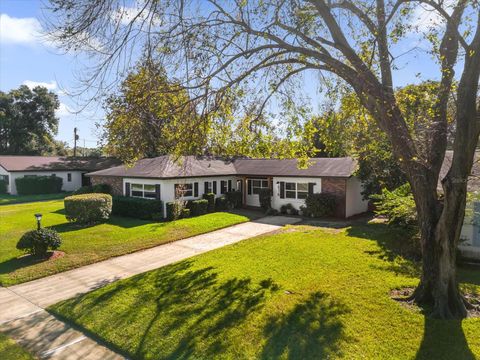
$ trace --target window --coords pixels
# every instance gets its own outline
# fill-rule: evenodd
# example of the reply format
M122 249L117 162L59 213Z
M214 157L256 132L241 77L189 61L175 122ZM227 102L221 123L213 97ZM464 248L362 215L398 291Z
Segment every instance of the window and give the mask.
M220 192L221 194L225 194L227 191L227 181L223 180L221 181Z
M297 198L300 199L306 199L308 195L308 191L309 189L308 183L297 183Z
M1 180L5 181L5 182L8 187L9 183L9 176L7 175L1 175L0 178Z
M250 180L252 183L252 193L255 194L259 194L261 188L268 188L268 180Z
M132 197L137 197L155 199L156 197L156 190L155 185L147 184L142 184L132 183L130 187L130 192Z
M285 185L285 191L286 189L285 196L287 198L296 199L296 183L288 182L286 182Z
M206 181L204 184L204 193L207 194L211 193L213 192L213 188L212 183L211 181Z
M70 182L72 181L72 177L71 173L67 173L67 181Z
M191 183L187 183L185 184L175 184L175 198L177 199L182 197L186 197L193 196L193 184Z

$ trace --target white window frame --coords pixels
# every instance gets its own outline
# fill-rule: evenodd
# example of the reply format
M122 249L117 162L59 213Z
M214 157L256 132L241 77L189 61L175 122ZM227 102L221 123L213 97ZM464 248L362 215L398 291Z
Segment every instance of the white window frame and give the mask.
M298 182L285 182L285 198L288 199L292 199L305 200L308 195L308 187L309 187L308 183ZM299 190L299 185L306 185L306 190ZM289 184L290 185L292 184L294 185L293 189L287 189ZM304 194L303 197L299 197L299 194ZM290 196L286 195L290 192ZM293 193L293 197L291 196Z
M182 184L176 183L178 184L174 184L174 195L175 199L177 199L185 197L193 197L194 193L194 183L186 183ZM182 189L178 191L177 190L178 187L189 187L189 189ZM181 192L181 194L178 193Z
M156 199L156 186L155 184L135 183L131 183L130 186L130 196L132 197L150 199ZM149 187L149 188L153 187L153 191L149 191L145 190L145 187ZM140 192L143 194L139 195L135 195L133 194L134 190L136 192ZM142 188L141 189L141 190L133 188L137 186Z
M252 187L252 195L257 195L260 193L260 189L269 188L268 179L254 179L252 178L248 180L252 182L251 189ZM260 186L255 186L255 184L256 180L258 183L258 181L260 182ZM255 190L255 189L258 189L256 193ZM266 185L266 186L263 185L267 184Z

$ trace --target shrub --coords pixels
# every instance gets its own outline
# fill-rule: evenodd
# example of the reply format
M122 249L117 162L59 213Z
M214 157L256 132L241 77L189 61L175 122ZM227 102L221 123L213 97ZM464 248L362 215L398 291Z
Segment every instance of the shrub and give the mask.
M208 202L208 206L207 208L208 212L214 212L215 210L215 194L213 193L209 193L207 194L203 194L203 199L207 200Z
M227 201L225 197L217 197L215 201L215 210L218 211L222 211L227 210L228 206L228 205Z
M266 210L265 215L270 216L274 216L278 215L279 211L273 208L268 208L270 209Z
M84 224L97 222L107 220L112 212L112 199L111 195L105 194L83 194L81 195L75 195L67 197L64 200L66 218L70 221Z
M92 193L93 191L93 187L89 185L85 186L83 186L79 188L73 192L73 195L78 195Z
M47 257L47 253L49 249L54 250L58 249L61 244L61 239L57 232L52 229L41 228L43 229L30 231L26 233L21 237L16 246L17 249L22 250L38 258L43 258Z
M57 193L61 192L62 187L63 183L63 179L52 175L53 176L37 176L16 178L15 181L18 194L23 195L44 194Z
M334 215L336 207L337 201L335 196L331 194L325 193L315 193L313 194L309 194L305 200L305 207L301 210L303 210L305 216L317 217L330 216Z
M225 197L229 206L231 206L233 208L240 208L242 205L243 200L242 196L243 196L241 191L230 191L225 193Z
M92 185L83 186L76 190L73 194L75 195L91 193L98 193L111 194L111 186L107 184L98 184L91 186Z
M154 216L157 217L157 215L153 215L159 213L161 218L163 218L163 208L162 201L153 199L147 199L131 197L115 196L113 198L112 213L115 215L134 218L140 219L147 220L153 219Z
M4 179L0 179L0 194L5 194L7 191L7 183Z
M163 221L163 216L161 212L155 212L157 213L152 213L151 215L151 219L154 221L160 222L158 221Z
M202 199L203 200L198 200L190 201L188 205L192 216L197 216L206 214L208 211L208 200Z
M270 189L266 188L262 188L259 192L259 200L261 208L265 211L266 211L271 208L271 202L272 192Z
M385 216L388 220L388 224L395 224L407 227L413 227L417 225L417 214L414 199L411 190L410 185L407 183L391 191L384 189L380 195L373 195L370 197L376 201L374 203L376 208L375 212L376 214Z
M290 203L289 203L281 206L280 211L283 214L293 215L297 215L298 214L298 210Z
M168 202L166 205L166 217L168 221L176 220L181 218L182 216L182 212L184 208L184 203L179 201L174 201L176 202Z
M190 214L191 212L189 208L183 208L181 214L181 218L186 218L190 217Z

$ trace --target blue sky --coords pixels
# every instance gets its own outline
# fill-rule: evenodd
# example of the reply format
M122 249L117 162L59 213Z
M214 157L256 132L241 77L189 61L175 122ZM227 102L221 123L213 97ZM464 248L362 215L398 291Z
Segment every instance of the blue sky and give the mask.
M32 85L39 84L45 85L58 94L61 102L61 106L57 114L60 119L59 132L57 138L73 146L73 129L75 125L79 130L81 146L84 140L87 147L94 147L98 139L98 131L95 124L102 121L104 113L99 104L95 104L77 115L70 112L80 109L73 99L65 94L62 89L72 89L76 84L74 73L82 69L78 61L88 61L68 54L63 54L47 43L38 35L41 30L40 21L44 4L39 0L0 0L0 90L5 91L15 88L22 84ZM395 72L395 85L399 86L427 79L435 79L438 75L438 68L426 53L417 51L409 53L401 58L400 69ZM306 76L303 85L303 92L308 94L310 98L317 100L320 96L317 91L317 77ZM417 35L412 34L395 48L398 54L409 49L419 41ZM436 21L434 15L420 11L415 19L420 28ZM316 104L312 107L317 111ZM415 74L421 74L420 79Z

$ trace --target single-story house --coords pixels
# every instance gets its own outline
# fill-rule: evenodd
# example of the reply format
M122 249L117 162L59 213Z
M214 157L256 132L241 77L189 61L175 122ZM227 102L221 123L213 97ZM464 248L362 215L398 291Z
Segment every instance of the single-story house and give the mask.
M17 194L15 179L27 176L48 176L55 175L63 179L62 191L74 191L84 185L88 185L90 180L85 174L94 171L108 168L122 164L119 160L112 158L64 157L35 156L0 155L0 179L4 179L7 184L7 192L13 195Z
M227 159L208 157L185 156L176 161L172 156L162 156L137 161L131 168L123 165L89 173L92 184L107 183L112 187L114 194L144 198L155 198L164 202L164 215L166 203L171 202L180 197L185 200L201 199L204 193L214 193L218 198L231 189L243 192L243 205L249 207L260 207L259 192L261 188L270 188L272 192L272 208L279 210L282 205L290 203L298 210L309 193L330 193L336 195L338 201L336 216L346 218L367 211L369 203L361 197L362 186L360 180L353 175L357 165L356 161L350 157L336 158L323 158L311 159L309 168L303 169L298 168L296 159Z

